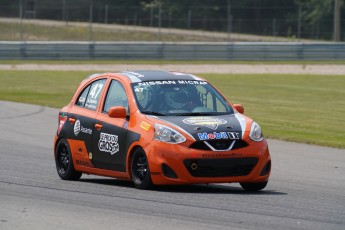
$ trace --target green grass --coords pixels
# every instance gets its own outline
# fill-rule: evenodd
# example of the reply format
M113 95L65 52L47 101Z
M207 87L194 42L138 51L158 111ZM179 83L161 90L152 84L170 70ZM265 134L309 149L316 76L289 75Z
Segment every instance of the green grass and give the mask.
M208 74L204 76L209 80L233 103L239 103L245 106L245 114L259 122L263 128L265 136L271 138L329 146L334 147L345 148L345 92L344 88L345 84L345 76L303 75L217 75Z
M89 26L74 26L68 25L64 26L50 25L44 25L27 23L23 23L23 39L26 41L89 41L90 39ZM96 41L157 41L158 37L157 32L145 32L125 30L112 30L100 29L94 26L91 40ZM0 41L16 41L20 40L20 34L21 28L19 23L14 23L0 22ZM209 41L209 38L204 38L199 36L171 34L164 34L162 33L160 37L160 41ZM213 41L226 41L225 37L224 39L216 39Z
M77 72L43 71L0 71L0 100L5 100L35 104L59 108L68 103L82 79L83 79L91 73L89 72Z
M253 75L199 74L209 80L233 103L239 103L245 106L245 114L254 119L261 124L266 137L291 141L301 142L334 147L345 148L345 89L345 76L303 75ZM81 80L92 72L39 71L0 71L0 100L4 100L29 103L59 108L67 104Z

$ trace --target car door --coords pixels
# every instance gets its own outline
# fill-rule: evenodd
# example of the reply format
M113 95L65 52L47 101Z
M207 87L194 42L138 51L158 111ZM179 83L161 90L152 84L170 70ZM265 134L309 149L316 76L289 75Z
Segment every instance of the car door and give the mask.
M75 151L81 152L86 148L87 154L92 152L92 137L94 130L95 116L96 118L97 113L96 111L107 79L101 79L93 82L84 88L78 97L75 104L72 107L69 112L67 126L67 138L73 140L78 140L73 143L77 144Z
M127 116L129 113L128 98L123 86L118 80L112 80L109 86L104 102L102 110L97 116L95 120L95 127L93 137L93 164L98 168L122 172L126 172L126 152L127 136L128 132L127 128L128 124L128 120L119 118L111 118L108 116L108 112L111 107L118 106L122 106L126 108Z

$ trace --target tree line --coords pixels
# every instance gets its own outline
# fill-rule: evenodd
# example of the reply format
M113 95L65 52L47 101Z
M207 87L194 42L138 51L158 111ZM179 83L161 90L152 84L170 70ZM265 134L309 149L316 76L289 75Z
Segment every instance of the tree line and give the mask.
M21 3L24 18L33 18L72 21L89 21L103 23L115 23L133 25L180 28L256 34L278 36L286 36L304 38L332 39L333 35L334 14L336 1L342 2L344 0L114 0L17 0L0 0L0 17L18 17ZM339 12L345 11L340 3Z

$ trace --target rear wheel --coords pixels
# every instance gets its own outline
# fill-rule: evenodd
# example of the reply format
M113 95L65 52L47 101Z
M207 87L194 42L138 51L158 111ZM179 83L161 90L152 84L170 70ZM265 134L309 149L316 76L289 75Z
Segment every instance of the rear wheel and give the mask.
M70 148L68 143L65 139L61 139L58 143L56 149L56 153L55 157L57 173L62 180L77 180L81 177L82 173L75 170L74 167L71 153Z
M268 182L259 182L257 183L240 183L241 187L246 191L250 192L254 192L259 191L265 188Z
M131 163L131 170L132 180L136 188L141 189L149 189L152 185L151 177L149 167L148 161L147 157L145 153L142 149L138 149L134 151Z

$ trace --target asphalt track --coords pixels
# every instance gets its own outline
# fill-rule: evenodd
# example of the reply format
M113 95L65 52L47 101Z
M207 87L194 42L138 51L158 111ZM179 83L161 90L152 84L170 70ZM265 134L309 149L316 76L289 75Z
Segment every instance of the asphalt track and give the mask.
M236 184L227 184L161 187L151 191L142 191L135 189L131 183L108 178L83 175L80 181L73 182L60 180L56 174L53 156L53 136L57 127L57 110L44 107L0 101L0 229L170 229L345 229L345 150L271 140L269 142L273 162L272 175L269 183L265 190L254 194L245 192Z

